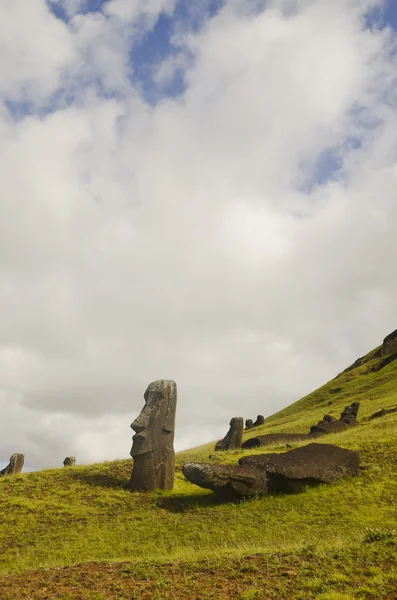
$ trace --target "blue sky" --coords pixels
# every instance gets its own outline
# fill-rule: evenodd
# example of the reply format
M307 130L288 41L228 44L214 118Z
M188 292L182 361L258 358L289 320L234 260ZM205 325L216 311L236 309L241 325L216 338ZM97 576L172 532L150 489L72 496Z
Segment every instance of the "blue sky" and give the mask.
M208 0L205 13L198 11L193 12L190 0L181 0L177 4L172 15L162 13L153 28L131 47L130 55L131 63L131 78L133 83L140 88L147 102L154 105L163 98L180 96L185 90L184 74L182 70L177 70L172 80L166 85L159 86L153 79L153 68L163 60L173 55L178 51L172 43L172 36L177 27L186 30L197 30L201 28L207 19L211 19L224 4L224 0ZM302 184L302 190L310 191L317 185L322 185L331 179L338 176L343 164L340 158L340 148L331 147L322 151ZM382 28L388 26L397 31L397 0L387 0L382 8L377 9L368 15L368 27ZM91 12L101 11L106 2L102 0L87 0L81 8L80 12L84 14ZM10 103L9 108L15 117L20 119L29 109L28 105ZM66 22L68 21L67 15L61 4L49 2L49 6L55 15Z
M159 18L153 29L149 32L131 48L131 63L133 81L140 86L146 99L152 104L165 96L174 97L182 94L185 89L182 72L177 72L173 81L160 91L153 81L152 70L155 65L177 51L172 44L172 35L176 28L181 26L185 29L197 30L202 26L206 19L213 17L224 3L224 0L209 0L206 7L206 13L191 11L192 3L188 0L181 0L177 3L174 13L170 15L163 13ZM397 0L386 0L384 7L373 12L368 18L368 25L380 27L389 26L397 31ZM80 12L84 14L91 12L101 11L106 3L105 0L86 0L81 8ZM54 14L67 23L68 19L66 12L60 3L49 2L49 6Z
M206 7L206 12L192 11L192 4L190 0L179 0L172 15L162 13L151 31L131 47L131 61L132 79L135 84L139 85L147 101L153 104L165 97L174 97L182 94L185 88L182 72L177 71L173 80L170 84L160 89L153 81L153 67L177 51L172 43L172 35L177 27L194 30L199 29L206 20L214 16L224 4L224 0L209 0L201 5ZM368 18L368 25L380 27L389 26L397 31L397 0L385 0L384 8L375 10ZM80 10L82 14L101 11L107 0L85 0ZM51 11L59 18L68 23L67 14L60 1L55 3L47 0ZM28 110L28 106L20 106L12 107L15 116L19 116Z

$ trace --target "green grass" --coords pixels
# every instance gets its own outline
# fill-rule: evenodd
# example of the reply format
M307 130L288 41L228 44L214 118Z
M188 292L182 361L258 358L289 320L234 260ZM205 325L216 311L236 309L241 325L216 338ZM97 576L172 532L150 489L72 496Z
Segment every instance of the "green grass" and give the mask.
M195 577L185 574L211 570L222 591L240 574L244 564L249 565L255 556L266 557L267 575L281 595L263 596L265 587L251 573L244 588L228 589L229 598L284 598L318 598L325 600L347 600L351 598L386 598L397 585L397 412L372 421L366 419L377 410L397 406L397 360L374 373L379 360L373 351L356 367L343 373L316 391L269 418L262 427L246 433L245 437L272 432L305 432L326 413L338 416L346 404L360 400L360 426L319 439L319 443L332 443L360 451L365 470L356 478L310 489L299 495L272 496L227 504L219 503L212 493L187 483L181 472L181 463L191 460L236 463L239 457L259 450L214 453L214 442L178 454L174 491L132 495L126 488L132 465L131 459L80 467L44 471L5 478L0 481L0 572L3 576L0 598L16 598L20 572L26 582L30 578L26 572L45 568L43 579L52 577L55 568L68 566L68 578L71 573L78 579L87 567L77 565L98 561L117 572L117 580L123 581L121 565L129 564L136 585L142 585L139 597L186 597ZM28 597L61 598L59 588L55 595L40 596L40 586L36 577L31 575L32 587ZM280 562L282 556L296 574L283 576L271 569ZM98 598L124 597L123 592L99 587L95 592ZM173 591L168 589L171 581L165 564L174 564ZM284 445L265 448L266 452L287 450ZM95 598L89 587L81 598ZM211 586L202 598L224 597L210 594ZM127 584L126 598L134 597ZM235 576L227 570L233 566ZM325 583L326 571L330 585ZM153 574L145 580L145 573Z

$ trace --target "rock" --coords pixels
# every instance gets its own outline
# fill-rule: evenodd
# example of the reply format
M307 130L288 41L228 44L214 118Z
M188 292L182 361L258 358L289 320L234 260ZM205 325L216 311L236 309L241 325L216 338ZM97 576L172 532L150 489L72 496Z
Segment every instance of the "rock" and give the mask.
M382 408L382 409L372 414L367 420L371 420L385 416L389 414L396 413L397 411L397 407L393 407L393 408L386 409Z
M310 436L313 437L326 434L335 433L342 431L349 427L357 425L356 417L357 417L360 405L360 402L355 402L350 405L345 407L338 421L330 415L325 415L322 421L321 421L316 425L311 427L310 432Z
M397 353L397 329L387 336L384 338L382 346L380 350L380 354L381 356L385 356L390 354Z
M303 441L309 438L308 434L292 433L275 433L273 434L267 434L260 436L253 437L247 440L242 444L242 448L247 449L281 443Z
M330 422L335 422L336 420L337 419L332 416L327 414L328 415L324 415L323 420L323 421Z
M254 427L254 423L252 419L247 419L245 422L245 428L246 430L250 429Z
M228 432L222 440L218 441L215 447L215 450L222 450L237 449L241 448L242 444L243 426L244 428L243 418L239 417L233 417L230 422L230 427Z
M145 404L140 414L130 426L136 432L133 438L133 445L130 453L133 458L134 462L130 483L130 490L145 492L157 489L173 489L175 464L174 439L175 419L177 399L177 387L175 382L171 380L159 380L149 384L144 394Z
M322 420L317 425L310 427L310 437L316 437L321 435L333 433L337 433L343 431L349 427L348 423L344 421L335 421L337 420L331 422Z
M9 463L7 467L0 471L0 477L10 475L15 475L21 473L24 463L24 454L15 453L9 458Z
M267 495L267 481L266 474L255 468L232 465L218 465L202 463L185 463L182 467L182 471L185 477L192 483L204 488L213 490L220 498L232 500L238 498L249 496Z
M64 467L73 466L75 466L76 462L76 458L71 456L72 457L66 457L63 462Z
M264 424L265 420L264 416L262 415L258 415L256 421L254 423L254 427L256 427Z
M347 422L351 421L351 417L355 419L357 418L360 405L360 403L359 402L355 402L350 405L345 407L342 413L341 412L340 420L347 420Z
M307 486L317 485L321 483L330 483L344 477L355 476L359 474L360 460L358 452L344 449L333 445L312 443L305 446L280 454L275 453L243 457L239 461L240 466L255 468L266 473L269 492L279 493L284 492L298 492Z

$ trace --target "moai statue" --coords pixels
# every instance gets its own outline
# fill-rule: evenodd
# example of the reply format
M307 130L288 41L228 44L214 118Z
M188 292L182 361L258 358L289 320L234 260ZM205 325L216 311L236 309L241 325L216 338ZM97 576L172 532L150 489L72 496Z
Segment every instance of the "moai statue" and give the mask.
M354 425L358 422L356 420L360 406L360 402L355 402L350 405L345 407L340 417L340 421L344 421L348 424Z
M9 458L9 463L7 467L0 471L0 476L15 475L21 473L24 463L24 455L22 454L15 453Z
M64 467L75 466L76 462L76 458L71 456L72 457L66 457L63 462Z
M263 425L265 421L265 419L263 415L258 415L256 421L254 423L254 427L256 427L260 425Z
M133 438L133 445L130 453L134 460L134 464L130 482L130 490L140 492L146 492L158 489L172 489L174 481L175 455L173 443L174 439L175 420L177 397L177 387L175 382L171 380L159 380L149 384L144 394L145 404L140 414L130 426L136 432Z
M243 431L244 426L244 422L242 417L233 417L230 422L230 428L226 436L222 440L218 441L215 447L215 450L221 450L236 449L241 448Z
M245 422L245 428L246 430L250 429L254 427L254 423L252 419L247 419Z

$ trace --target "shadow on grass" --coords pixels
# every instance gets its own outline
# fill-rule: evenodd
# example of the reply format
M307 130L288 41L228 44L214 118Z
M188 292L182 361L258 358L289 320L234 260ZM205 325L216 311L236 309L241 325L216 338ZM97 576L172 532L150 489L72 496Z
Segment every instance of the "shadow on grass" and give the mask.
M158 507L174 513L183 513L196 510L196 509L212 507L221 504L225 504L225 501L220 499L214 494L193 494L191 495L180 495L164 496L160 497L156 500L156 504ZM231 501L228 503L236 503Z
M129 480L123 476L118 476L111 473L88 473L76 471L73 474L73 478L82 482L89 485L99 487L105 488L122 489L128 489L129 484Z

